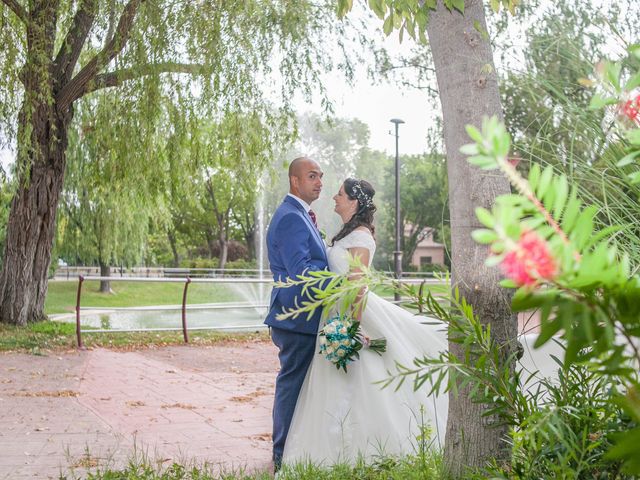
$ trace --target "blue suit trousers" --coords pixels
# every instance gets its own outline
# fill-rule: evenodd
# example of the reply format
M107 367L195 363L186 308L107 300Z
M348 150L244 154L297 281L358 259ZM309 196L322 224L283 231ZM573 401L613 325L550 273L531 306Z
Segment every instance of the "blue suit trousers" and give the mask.
M281 463L285 443L301 387L314 354L316 341L316 335L306 334L278 328L271 327L271 336L273 343L279 348L279 359L281 368L276 380L273 414L273 459L276 466Z

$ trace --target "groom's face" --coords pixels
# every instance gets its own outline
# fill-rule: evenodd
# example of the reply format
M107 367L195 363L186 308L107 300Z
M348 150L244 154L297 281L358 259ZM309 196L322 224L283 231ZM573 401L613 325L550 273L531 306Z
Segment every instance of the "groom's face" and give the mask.
M323 173L316 161L308 160L301 164L295 173L291 178L291 187L292 193L300 198L309 204L318 199L322 189L322 179Z

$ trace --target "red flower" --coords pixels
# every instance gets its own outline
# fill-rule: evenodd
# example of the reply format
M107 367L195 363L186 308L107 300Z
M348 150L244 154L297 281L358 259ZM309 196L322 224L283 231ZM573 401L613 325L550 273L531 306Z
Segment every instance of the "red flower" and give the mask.
M533 285L542 279L551 280L556 276L557 270L555 260L550 254L546 241L533 231L523 231L514 249L508 252L505 256L500 265L502 271L506 277L514 281L518 286L527 285Z
M636 123L640 123L640 94L634 99L627 100L627 101L620 105L620 109L623 116L624 116L631 121Z

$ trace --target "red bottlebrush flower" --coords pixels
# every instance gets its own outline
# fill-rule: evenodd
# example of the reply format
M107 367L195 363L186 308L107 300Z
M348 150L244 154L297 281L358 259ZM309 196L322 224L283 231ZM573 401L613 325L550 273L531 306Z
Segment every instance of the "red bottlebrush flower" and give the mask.
M517 243L515 248L506 254L500 265L502 271L506 277L514 281L518 286L527 285L533 285L542 279L547 280L551 280L555 277L557 272L556 263L550 253L546 241L533 231L523 231Z
M640 95L638 95L635 100L628 100L619 106L622 114L622 115L631 121L636 123L640 123Z

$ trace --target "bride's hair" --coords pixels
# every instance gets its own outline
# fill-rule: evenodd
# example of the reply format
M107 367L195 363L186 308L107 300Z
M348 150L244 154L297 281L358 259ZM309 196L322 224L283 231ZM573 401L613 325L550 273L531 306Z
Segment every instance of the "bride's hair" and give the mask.
M375 190L371 184L364 180L357 180L352 178L348 178L343 182L344 190L349 199L358 201L358 206L356 212L351 218L333 238L331 241L331 247L337 241L345 237L357 228L363 226L369 229L373 236L375 232L375 228L373 224L373 218L374 214L377 209L373 201Z

